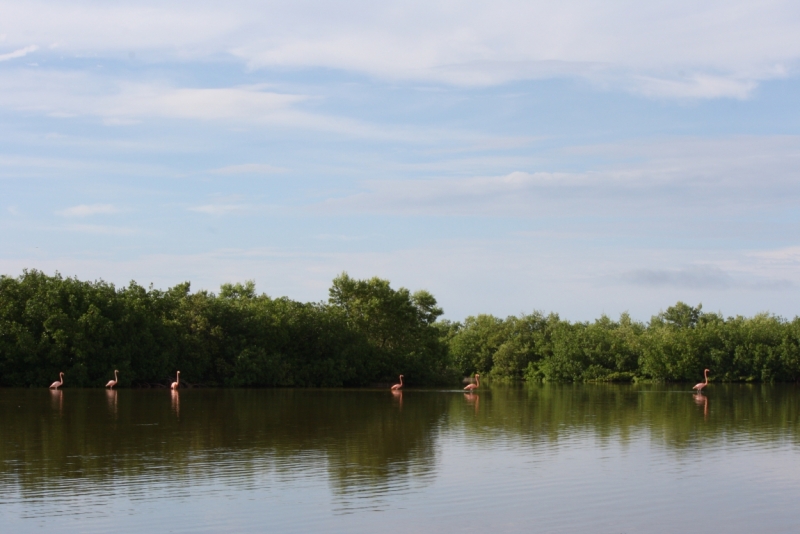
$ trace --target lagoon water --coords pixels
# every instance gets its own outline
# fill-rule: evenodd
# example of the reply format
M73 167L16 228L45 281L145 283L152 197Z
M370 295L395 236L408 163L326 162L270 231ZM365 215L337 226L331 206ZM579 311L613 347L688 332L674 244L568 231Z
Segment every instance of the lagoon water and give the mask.
M62 391L0 389L0 531L20 533L55 529L60 532L453 532L702 532L800 532L800 387L780 386L711 385L704 396L696 396L685 386L542 385L529 387L482 387L475 396L455 390L406 390L400 395L374 390L124 390L116 391L66 389Z

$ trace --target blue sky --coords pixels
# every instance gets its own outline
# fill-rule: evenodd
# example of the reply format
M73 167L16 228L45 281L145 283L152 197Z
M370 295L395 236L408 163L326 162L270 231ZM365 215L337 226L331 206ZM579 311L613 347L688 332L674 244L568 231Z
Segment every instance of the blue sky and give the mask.
M164 288L189 279L195 289L217 290L221 283L254 279L260 292L302 300L324 300L332 278L344 270L357 277L381 276L397 286L431 290L452 320L479 313L506 315L544 309L578 321L627 311L643 321L679 299L730 315L770 312L794 318L800 301L800 77L800 5L792 2L649 2L610 1L392 2L169 2L0 2L0 272L16 276L26 267L124 284L131 280Z

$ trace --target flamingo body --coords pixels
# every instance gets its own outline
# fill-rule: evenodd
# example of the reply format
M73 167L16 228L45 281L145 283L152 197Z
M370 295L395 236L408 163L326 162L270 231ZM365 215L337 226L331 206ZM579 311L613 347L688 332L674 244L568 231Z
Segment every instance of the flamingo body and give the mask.
M176 381L171 384L171 388L172 390L176 390L179 389L180 384L180 380L179 375L180 377L180 371L177 371Z
M473 391L479 387L479 374L476 373L475 376L476 383L467 385L464 389L465 390L469 392Z
M393 385L391 388L392 391L397 391L403 388L403 379L404 375L399 375L399 377L400 383Z
M697 384L696 385L692 387L699 392L701 392L703 388L707 386L708 384L708 374L709 370L705 368L704 373L705 381Z
M105 387L108 388L113 388L117 385L118 381L118 370L115 370L114 373L115 375L115 379L111 380L107 383Z
M51 389L57 389L62 386L64 381L63 380L64 373L60 371L59 376L60 374L60 380L58 381L53 382L49 387Z

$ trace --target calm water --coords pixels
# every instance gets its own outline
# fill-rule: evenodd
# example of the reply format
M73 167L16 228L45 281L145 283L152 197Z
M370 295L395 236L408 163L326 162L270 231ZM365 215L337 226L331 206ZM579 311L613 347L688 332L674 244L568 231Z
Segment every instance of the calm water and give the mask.
M168 391L0 390L0 531L36 532L51 528L64 532L138 532L155 529L171 532L445 532L703 532L800 532L800 389L793 386L710 386L705 397L696 397L686 388L619 386L547 386L485 389L471 397L457 391L407 390L400 397L383 390L183 390L176 394Z

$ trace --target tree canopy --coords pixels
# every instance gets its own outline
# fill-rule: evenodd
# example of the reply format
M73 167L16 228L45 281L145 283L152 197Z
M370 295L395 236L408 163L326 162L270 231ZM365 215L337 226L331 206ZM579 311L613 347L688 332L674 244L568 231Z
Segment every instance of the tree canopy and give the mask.
M218 295L205 291L192 293L188 282L163 291L131 283L122 289L101 280L90 282L30 270L15 278L0 276L0 386L33 386L47 384L63 370L67 385L92 386L102 383L119 368L121 386L165 383L179 368L186 382L213 386L361 386L389 380L404 372L409 383L432 384L447 380L447 347L433 323L441 313L434 298L424 290L412 294L405 288L394 290L386 279L354 280L344 273L334 281L329 303L303 303L256 293L254 281L222 285Z
M648 323L637 322L624 313L615 321L605 315L592 322L569 322L552 313L533 312L503 319L489 315L471 316L458 323L439 319L443 313L432 293L392 287L389 281L377 277L360 280L343 273L333 280L327 302L307 303L257 293L254 281L222 285L218 294L205 291L192 292L188 281L165 290L143 287L134 282L120 288L103 281L86 281L30 270L15 278L0 275L0 386L44 386L64 371L67 386L96 386L103 383L119 368L121 387L169 383L178 368L187 382L209 386L306 387L362 386L389 382L403 373L409 386L454 383L462 376L479 372L491 380L572 381L687 381L699 379L704 368L710 368L712 380L759 382L800 380L800 319L787 320L770 314L727 317L681 302L652 317Z

